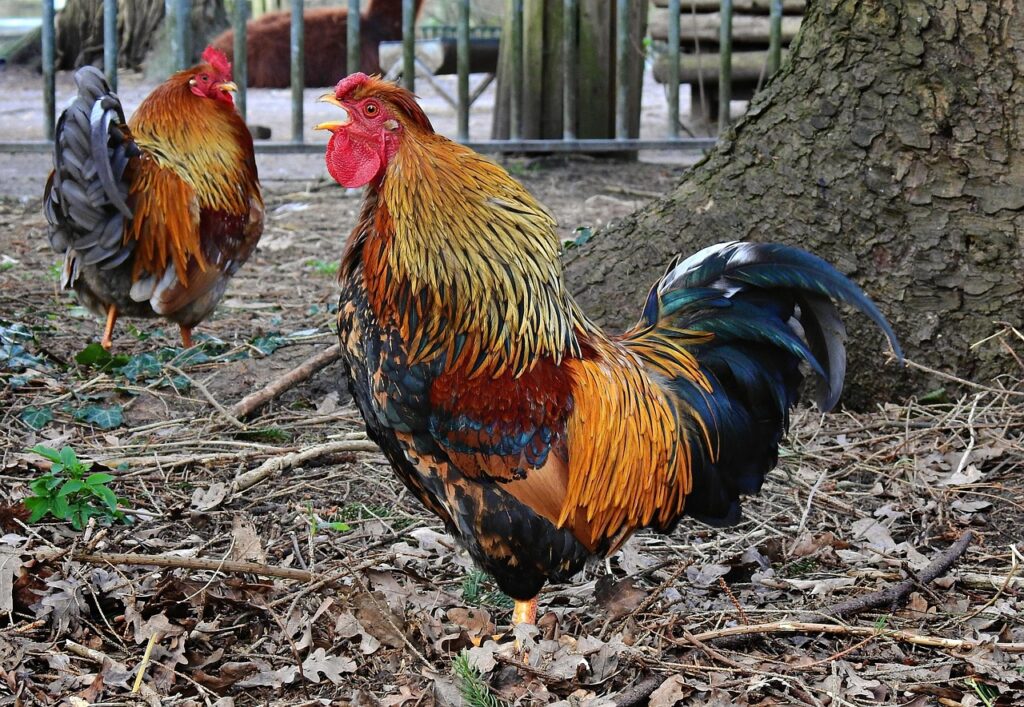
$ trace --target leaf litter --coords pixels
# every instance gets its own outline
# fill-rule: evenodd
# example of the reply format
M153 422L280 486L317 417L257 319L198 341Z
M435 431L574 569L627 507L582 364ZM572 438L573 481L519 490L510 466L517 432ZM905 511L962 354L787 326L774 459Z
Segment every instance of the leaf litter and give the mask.
M143 701L173 705L328 704L401 706L438 704L711 705L1024 704L1022 655L996 646L1023 644L1024 417L1022 371L942 405L887 405L870 414L796 412L779 467L760 496L747 500L743 524L720 531L685 522L669 537L639 532L613 559L593 562L571 584L549 586L541 596L538 625L507 635L510 606L432 517L409 498L377 452L358 450L317 455L240 492L231 481L269 460L338 441L363 439L362 427L334 368L328 368L265 407L238 429L212 406L203 389L226 407L333 342L334 289L305 263L323 260L323 242L338 243L337 190L267 195L271 206L304 205L271 212L267 227L277 240L240 271L222 313L200 329L200 348L174 352L174 332L146 322L144 339L120 331L117 358L101 359L85 344L98 333L92 318L66 317L74 301L27 276L52 265L48 251L1 243L21 263L4 300L1 406L4 441L0 468L0 704L126 703L140 668ZM55 521L28 525L21 505L47 461L26 451L37 445L68 446L114 479L109 486L131 501L132 526L90 523L82 533ZM949 572L913 588L902 606L876 608L836 624L825 615L829 607L914 578L968 529L975 538ZM0 200L0 239L16 230L41 243L43 223L36 206ZM533 189L564 190L565 177L540 174ZM837 632L787 630L798 625L832 625ZM1019 334L1007 330L1001 344L1021 349ZM586 184L593 170L588 164L571 183ZM168 559L170 567L144 564L152 555Z

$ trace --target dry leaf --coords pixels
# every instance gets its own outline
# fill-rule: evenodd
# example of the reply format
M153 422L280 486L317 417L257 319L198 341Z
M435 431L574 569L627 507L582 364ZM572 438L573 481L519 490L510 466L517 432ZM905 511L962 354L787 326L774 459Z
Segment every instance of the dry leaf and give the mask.
M685 678L681 675L673 675L664 681L651 695L648 702L649 707L672 707L693 693L694 689L685 682Z
M597 580L594 593L595 600L606 614L608 619L616 619L628 615L638 608L648 597L647 591L642 588L630 577L617 582L612 576L604 575Z
M0 544L0 615L11 615L14 610L14 581L22 565L19 551L15 547L5 544Z
M232 544L230 552L230 559L240 561L248 561L266 565L266 556L251 519L236 513L232 521Z
M193 493L191 500L191 505L192 509L202 512L208 511L213 509L220 505L227 496L228 487L225 483L215 482L206 488L196 488Z
M345 673L355 673L357 665L352 659L339 656L328 656L323 647L317 649L304 660L302 664L303 674L307 680L316 683L320 682L320 673L334 684L341 684L346 681L341 676Z

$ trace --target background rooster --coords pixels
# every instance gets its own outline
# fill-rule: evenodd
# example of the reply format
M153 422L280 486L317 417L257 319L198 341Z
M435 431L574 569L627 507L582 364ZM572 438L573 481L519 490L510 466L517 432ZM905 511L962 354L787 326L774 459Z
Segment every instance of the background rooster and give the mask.
M44 204L51 246L65 257L61 281L63 288L74 289L85 306L107 317L101 345L110 349L114 324L119 314L145 317L162 316L179 324L183 346L191 347L191 329L210 314L223 294L229 279L252 253L262 232L264 210L250 133L235 110L232 97L231 66L220 52L208 47L198 65L173 75L141 103L128 124L119 101L97 69L85 66L75 74L78 96L57 121L53 171L46 186Z
M548 213L498 165L436 134L411 94L398 87L357 73L341 81L324 99L342 109L341 120L316 126L333 132L326 151L327 170L344 187L368 186L358 225L350 236L342 258L339 330L349 370L349 384L369 431L404 482L516 602L513 622L534 621L537 595L545 581L567 579L591 556L612 554L638 527L669 531L684 514L714 525L730 525L740 518L740 494L757 492L772 466L802 379L800 364L805 361L820 379L818 403L825 410L837 403L845 373L844 330L832 300L853 304L881 327L898 354L898 342L885 319L857 286L816 256L783 245L732 242L710 247L675 265L653 286L637 325L620 337L609 337L585 317L563 285L555 225Z

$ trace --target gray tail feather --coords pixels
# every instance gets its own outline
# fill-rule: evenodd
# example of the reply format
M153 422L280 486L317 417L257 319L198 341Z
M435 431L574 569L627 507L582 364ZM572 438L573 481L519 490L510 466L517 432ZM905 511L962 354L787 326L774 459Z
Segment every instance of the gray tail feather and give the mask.
M78 95L58 119L54 149L54 171L48 183L44 199L44 213L50 226L50 244L60 253L74 248L83 263L106 268L116 267L130 256L132 247L123 243L124 226L133 215L128 204L128 185L125 174L130 160L141 153L127 130L124 114L119 100L97 68L86 66L75 73Z

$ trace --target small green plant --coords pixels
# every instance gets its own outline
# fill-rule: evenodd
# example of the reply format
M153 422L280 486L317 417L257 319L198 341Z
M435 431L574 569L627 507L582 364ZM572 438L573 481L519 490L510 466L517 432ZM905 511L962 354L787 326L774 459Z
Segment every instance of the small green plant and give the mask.
M306 265L312 268L314 273L325 276L329 276L336 275L340 267L340 263L336 261L326 261L319 259L313 259L306 262Z
M999 692L995 688L972 677L967 677L964 682L971 688L986 707L994 707L996 699L999 697Z
M337 532L348 532L352 529L350 525L342 520L337 516L327 521L322 520L313 510L310 504L306 504L306 515L310 530L310 534L314 536L318 535L321 530L331 530Z
M512 608L514 603L508 596L493 587L490 578L486 573L473 568L464 578L462 584L462 598L468 604L479 606L487 606L495 608L508 609Z
M95 517L106 522L121 521L129 524L132 520L117 507L127 505L125 499L117 497L106 484L115 478L111 475L103 472L88 474L93 464L80 461L72 448L65 445L60 451L41 444L33 447L32 451L52 462L51 469L29 484L34 495L25 499L24 504L31 513L28 523L35 522L49 514L60 520L68 520L76 530L83 530L91 517Z
M476 668L470 664L468 652L463 651L453 660L453 670L459 691L466 703L470 707L506 707L507 703L493 693Z

